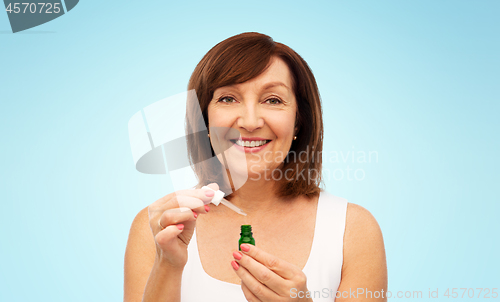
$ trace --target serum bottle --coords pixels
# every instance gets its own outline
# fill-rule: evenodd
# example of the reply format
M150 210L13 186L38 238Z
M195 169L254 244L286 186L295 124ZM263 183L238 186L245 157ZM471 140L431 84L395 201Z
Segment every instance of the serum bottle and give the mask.
M252 236L253 234L251 225L241 225L241 232L240 234L241 236L239 240L239 244L238 246L240 251L241 251L241 247L240 249L241 244L245 243L247 244L251 244L255 246L255 240Z

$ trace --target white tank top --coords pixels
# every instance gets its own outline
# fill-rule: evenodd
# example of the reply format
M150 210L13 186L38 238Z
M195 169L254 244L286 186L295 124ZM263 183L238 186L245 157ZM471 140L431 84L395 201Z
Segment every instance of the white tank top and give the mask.
M347 200L330 194L322 190L318 199L318 203L314 237L309 257L303 270L307 278L307 287L310 292L311 297L315 302L322 301L334 301L337 289L340 283L343 260L343 240L345 227ZM220 302L247 302L240 285L226 282L213 278L204 271L199 256L196 235L195 231L188 247L188 260L183 271L181 287L181 302L215 301ZM293 297L302 293L292 290L289 294Z

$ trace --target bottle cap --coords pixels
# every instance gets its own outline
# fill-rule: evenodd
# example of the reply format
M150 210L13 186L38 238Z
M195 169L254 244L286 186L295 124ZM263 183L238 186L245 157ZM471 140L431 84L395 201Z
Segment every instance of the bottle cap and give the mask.
M207 189L211 190L215 192L214 196L210 202L217 206L219 205L225 194L223 191L219 190L216 191L207 186L203 186L202 189Z

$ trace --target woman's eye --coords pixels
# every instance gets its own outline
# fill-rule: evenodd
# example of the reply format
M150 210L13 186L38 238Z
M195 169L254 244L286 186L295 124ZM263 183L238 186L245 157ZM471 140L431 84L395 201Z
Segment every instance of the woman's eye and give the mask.
M234 103L235 101L235 99L231 97L222 97L224 98L220 98L219 101L219 102L228 103Z
M280 100L276 98L274 98L266 100L267 103L274 105L282 103L281 100Z

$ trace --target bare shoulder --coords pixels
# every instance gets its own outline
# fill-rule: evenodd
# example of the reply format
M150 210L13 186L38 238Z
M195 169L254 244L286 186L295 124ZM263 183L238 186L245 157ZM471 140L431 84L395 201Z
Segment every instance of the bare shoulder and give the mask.
M149 223L148 206L139 212L134 219L131 225L125 253L124 266L124 301L141 301L143 292L153 266L156 254L155 241Z
M155 243L153 235L149 223L148 206L139 212L134 219L130 227L129 236L127 244L127 248L126 252L132 250L150 258L155 250Z
M348 265L350 260L354 260L360 256L369 252L374 254L376 252L381 256L382 252L385 259L385 252L383 238L381 228L373 215L368 210L361 206L353 203L348 203L346 215L346 224L344 236L344 258Z
M146 223L149 227L149 220L148 207L145 207L139 212L138 213L135 217L132 224L132 227L142 226Z
M139 211L138 213L135 217L132 226L137 226L137 223L143 223L148 221L149 219L148 211L148 207L146 207Z
M383 238L381 229L376 219L368 210L361 206L353 203L347 203L346 222L344 236L342 276L339 291L359 288L366 288L376 291L387 290L387 271L385 250ZM343 298L338 301L348 301Z
M367 239L375 237L375 239L382 239L382 233L378 223L375 218L368 210L361 206L353 203L348 203L347 207L346 218L346 227L345 231L344 240L350 240L363 238Z

